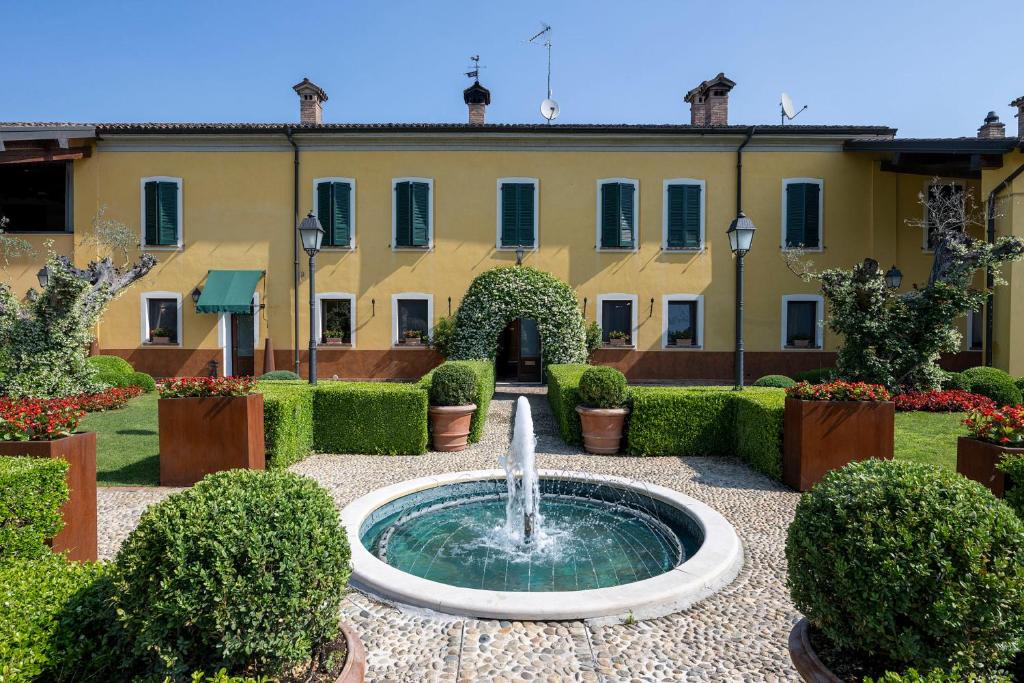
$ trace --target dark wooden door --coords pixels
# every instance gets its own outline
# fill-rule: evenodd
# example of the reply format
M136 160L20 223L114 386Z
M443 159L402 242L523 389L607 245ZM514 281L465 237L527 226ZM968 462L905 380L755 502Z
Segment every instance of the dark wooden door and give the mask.
M254 374L254 320L252 314L231 314L231 340L232 374L236 376L250 376Z
M541 345L536 320L524 318L516 321L518 326L518 380L522 382L541 382L542 376Z

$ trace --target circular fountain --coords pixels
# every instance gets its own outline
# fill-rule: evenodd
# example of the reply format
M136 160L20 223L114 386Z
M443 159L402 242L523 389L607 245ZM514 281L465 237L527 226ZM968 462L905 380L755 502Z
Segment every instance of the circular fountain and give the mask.
M683 609L729 584L742 566L742 548L734 529L722 516L700 501L663 487L622 478L578 472L535 470L532 420L527 400L519 397L511 452L501 460L505 469L453 473L402 482L362 496L344 509L341 515L352 544L353 584L387 600L451 614L514 620L548 620L614 617L652 618Z

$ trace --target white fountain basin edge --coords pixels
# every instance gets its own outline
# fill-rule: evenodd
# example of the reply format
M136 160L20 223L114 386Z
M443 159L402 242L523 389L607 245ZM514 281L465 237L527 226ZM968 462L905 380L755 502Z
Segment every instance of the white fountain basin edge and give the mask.
M612 621L623 618L650 619L683 610L723 588L735 578L744 563L742 545L733 527L722 515L701 501L667 488L621 477L575 472L540 470L540 479L558 479L606 485L639 492L683 511L690 516L703 531L705 541L691 558L666 573L640 581L607 588L560 592L508 592L457 587L425 579L401 571L376 558L361 542L360 531L364 521L376 509L403 496L438 486L463 482L495 479L505 481L505 471L495 469L450 473L404 481L371 492L353 501L342 510L341 517L351 545L353 586L387 601L454 615L496 619L538 621L607 618Z

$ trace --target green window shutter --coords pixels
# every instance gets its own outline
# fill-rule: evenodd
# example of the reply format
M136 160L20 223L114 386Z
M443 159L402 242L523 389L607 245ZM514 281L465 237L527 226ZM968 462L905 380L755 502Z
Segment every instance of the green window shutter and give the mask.
M331 186L332 195L331 228L327 234L330 240L329 245L348 247L351 242L351 207L352 197L351 184L344 182L333 182Z
M806 214L806 184L798 183L791 183L786 186L786 200L787 204L786 217L786 247L806 246L805 230Z
M616 183L606 183L601 186L602 197L601 202L601 248L615 248L620 246L620 185Z
M534 242L534 204L535 188L532 183L517 184L517 212L518 234L518 245L532 246Z
M154 181L145 182L144 190L145 240L146 245L158 245L159 224L158 211L157 207L158 203L158 183Z
M700 223L701 189L700 185L692 184L669 185L666 199L667 203L667 216L668 248L700 248Z
M157 203L158 225L157 244L164 246L178 245L178 184L173 182L158 182L158 199Z
M324 244L330 246L333 227L332 194L331 182L322 182L317 184L317 217L321 225L325 229Z
M820 247L820 214L819 210L820 190L820 186L815 183L810 183L805 185L805 214L804 243L807 248L816 249Z
M409 182L400 182L395 185L395 246L400 247L412 246L411 219L411 195Z
M501 189L501 245L504 247L516 245L518 238L518 185L510 183L503 183Z
M430 230L429 213L429 183L413 182L410 189L411 201L411 223L412 245L417 247L429 245Z
M630 248L634 247L635 225L635 215L634 206L635 186L631 183L619 183L620 204L619 227L620 236L619 239L619 246Z

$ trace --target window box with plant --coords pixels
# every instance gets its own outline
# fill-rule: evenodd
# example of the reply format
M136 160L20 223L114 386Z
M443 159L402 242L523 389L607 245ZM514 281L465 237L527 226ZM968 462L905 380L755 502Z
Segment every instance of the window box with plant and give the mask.
M350 343L345 331L338 329L333 329L331 330L324 330L324 336L323 343L327 345L346 345Z
M444 363L433 372L429 392L430 405L428 411L430 421L433 447L435 451L450 452L463 450L467 447L473 414L476 409L477 383L476 375L470 367L462 364Z
M626 405L628 397L627 381L623 374L613 368L602 366L596 366L585 370L579 381L578 392L582 404L576 406L576 411L579 415L585 450L590 453L607 455L618 453L620 449L626 418L630 411Z
M166 380L158 384L160 398L158 402L160 484L170 486L190 486L210 473L232 469L265 469L264 412L263 394L255 393L255 380L247 377L179 377Z
M676 330L671 333L670 337L674 346L681 347L687 347L694 346L695 342L692 329L688 328L683 330Z
M894 450L895 406L887 389L880 385L837 381L816 385L803 382L786 389L783 437L783 482L800 492L808 490L831 470L840 468L851 462L872 458L892 459Z
M957 472L987 487L998 497L1003 497L1007 488L1006 476L1000 465L1008 456L1024 456L1024 406L982 406L972 412L963 420L969 435L959 437L957 445Z
M402 344L409 346L420 346L424 345L424 333L420 330L407 330L403 333Z
M150 330L150 343L156 345L167 345L172 343L172 337L173 333L170 329L163 327L158 327Z
M611 330L608 335L608 345L615 347L624 347L630 345L630 337L626 332L619 330Z

